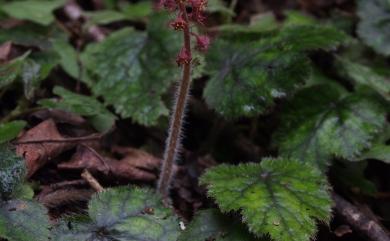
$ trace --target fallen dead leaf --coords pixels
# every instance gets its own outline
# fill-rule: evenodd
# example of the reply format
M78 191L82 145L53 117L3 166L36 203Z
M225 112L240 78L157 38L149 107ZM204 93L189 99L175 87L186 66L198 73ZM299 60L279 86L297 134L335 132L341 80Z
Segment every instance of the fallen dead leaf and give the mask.
M120 160L102 156L93 149L84 145L80 145L74 155L69 162L59 164L58 168L62 169L81 170L86 169L92 173L97 173L117 179L128 180L149 181L153 181L157 179L157 171L160 166L161 160L146 152L138 149L131 148L115 147L112 151L123 156Z
M71 188L65 189L53 190L49 187L44 187L43 191L38 195L36 199L46 207L49 208L55 208L64 205L66 205L78 202L83 202L88 201L94 192L93 190L89 189L77 189Z
M42 122L36 126L26 132L17 140L16 153L24 158L26 162L27 170L27 177L31 177L37 170L43 166L49 161L63 152L75 146L75 143L67 142L42 142L23 144L23 142L45 140L63 140L65 139L59 132L56 125L52 119L47 120Z
M11 52L12 46L12 42L8 41L6 42L1 45L0 46L0 63L4 61L7 61L9 58L9 56Z

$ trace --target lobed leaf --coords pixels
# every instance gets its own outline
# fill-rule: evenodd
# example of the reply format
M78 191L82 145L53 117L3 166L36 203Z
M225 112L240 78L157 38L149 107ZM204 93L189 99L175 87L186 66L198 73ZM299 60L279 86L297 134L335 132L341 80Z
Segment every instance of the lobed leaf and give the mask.
M7 144L0 144L0 196L3 198L7 198L17 187L21 183L22 183L26 173L26 168L25 163L23 158L17 156L14 151L9 148Z
M173 215L170 209L164 207L159 196L155 194L152 190L133 187L120 187L113 189L109 189L101 193L96 194L89 203L89 212L90 222L77 222L72 224L72 230L61 225L56 232L56 240L78 240L76 241L99 240L138 241L144 240L153 241L176 241L179 234L179 222Z
M126 118L131 117L137 122L144 125L152 125L156 123L158 118L163 115L168 115L168 110L162 101L161 96L178 76L179 71L172 58L179 49L180 40L177 39L178 36L169 32L163 26L165 19L164 15L156 14L149 24L147 33L143 32L138 32L129 28L125 28L110 35L103 42L89 45L83 54L82 59L91 77L87 84L91 87L94 94L103 97L106 104L113 105L117 113Z
M208 105L224 116L232 118L243 116L251 117L264 112L274 103L274 99L288 96L300 86L309 75L310 69L310 64L305 52L320 49L332 49L346 41L346 35L335 28L320 26L294 25L289 27L282 28L278 33L266 35L262 40L250 41L240 39L220 40L215 41L207 57L207 69L210 75L210 79L204 91L204 97Z
M269 234L274 240L283 241L308 241L316 232L315 218L325 222L330 220L331 201L328 191L329 187L326 180L316 168L293 159L280 159L265 159L259 164L252 163L235 166L224 164L208 170L201 178L201 183L206 184L208 188L208 194L215 199L220 208L223 212L240 211L243 217L243 221L248 225L250 231L259 236Z
M362 151L370 146L375 135L383 129L386 121L385 115L386 113L385 108L374 98L370 94L362 92L349 93L337 86L328 84L323 84L306 88L300 91L285 107L281 116L283 120L275 136L275 141L282 155L296 158L304 162L317 163L322 168L332 156L353 160L360 155Z
M32 240L37 241L47 241L49 238L49 228L50 226L48 218L45 208L40 204L36 202L32 201L22 200L9 200L11 201L2 202L0 205L0 237L5 238L10 241L28 241Z
M207 57L207 67L210 75L210 79L204 91L204 97L208 105L213 108L222 115L231 118L243 116L254 116L265 111L267 107L273 104L273 99L283 97L287 95L301 83L307 75L309 71L308 59L303 55L295 53L281 53L284 51L270 50L271 46L264 42L235 42L223 40L217 40L213 45Z

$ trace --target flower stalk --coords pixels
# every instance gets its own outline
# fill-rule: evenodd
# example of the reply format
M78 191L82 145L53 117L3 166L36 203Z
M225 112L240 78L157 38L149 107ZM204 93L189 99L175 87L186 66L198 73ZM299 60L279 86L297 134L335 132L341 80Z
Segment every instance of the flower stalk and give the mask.
M191 32L191 23L193 22L203 24L204 19L203 12L207 2L206 0L161 0L159 6L164 8L172 12L177 11L177 18L171 22L170 25L174 30L183 32L184 45L178 55L176 61L178 65L182 67L182 78L178 86L175 100L170 122L168 137L166 143L161 171L157 188L158 192L162 195L165 200L169 200L169 189L173 174L173 168L180 151L183 120L191 85L191 66L192 56L191 37L195 35L196 41L196 50L206 51L210 41L207 36L200 36ZM186 11L188 6L192 8L191 14Z

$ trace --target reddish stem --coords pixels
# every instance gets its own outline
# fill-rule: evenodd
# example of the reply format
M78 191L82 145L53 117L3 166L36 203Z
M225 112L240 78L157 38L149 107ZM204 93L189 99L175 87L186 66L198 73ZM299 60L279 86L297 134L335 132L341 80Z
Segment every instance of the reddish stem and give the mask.
M169 189L172 177L173 167L175 163L177 157L180 150L180 140L182 129L183 119L188 98L191 84L191 63L189 62L183 65L183 72L182 79L180 83L178 88L170 124L169 132L165 149L161 172L157 188L159 192L165 200L168 200L169 194ZM192 56L191 49L191 36L189 26L189 18L185 8L184 4L180 2L178 4L183 17L187 24L183 31L184 45L190 56Z

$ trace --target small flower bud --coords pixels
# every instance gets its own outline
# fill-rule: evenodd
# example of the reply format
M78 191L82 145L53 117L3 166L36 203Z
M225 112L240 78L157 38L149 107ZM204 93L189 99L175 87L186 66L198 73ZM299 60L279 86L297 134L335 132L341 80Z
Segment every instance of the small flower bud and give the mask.
M210 38L208 36L204 35L195 35L196 37L196 47L195 47L198 51L205 52L208 50L210 43Z
M184 30L187 26L187 22L184 20L182 16L178 16L175 20L170 23L170 26L174 29L178 31L180 30Z
M187 49L183 47L178 55L176 59L176 61L179 67L180 66L186 64L187 64L191 63L192 57L190 54L190 53Z

